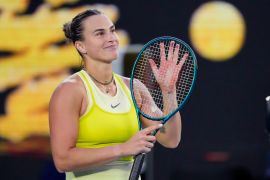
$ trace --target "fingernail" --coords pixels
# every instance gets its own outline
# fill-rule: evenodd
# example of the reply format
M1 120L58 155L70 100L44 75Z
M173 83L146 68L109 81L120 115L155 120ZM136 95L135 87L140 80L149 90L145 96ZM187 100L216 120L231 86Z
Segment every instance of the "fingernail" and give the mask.
M162 127L163 125L164 124L159 124L159 127Z

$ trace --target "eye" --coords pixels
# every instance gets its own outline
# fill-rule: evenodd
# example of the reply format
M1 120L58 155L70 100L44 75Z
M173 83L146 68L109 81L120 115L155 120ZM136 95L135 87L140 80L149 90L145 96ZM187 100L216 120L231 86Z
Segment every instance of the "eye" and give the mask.
M104 35L104 32L100 31L101 32L96 33L96 36L100 36Z

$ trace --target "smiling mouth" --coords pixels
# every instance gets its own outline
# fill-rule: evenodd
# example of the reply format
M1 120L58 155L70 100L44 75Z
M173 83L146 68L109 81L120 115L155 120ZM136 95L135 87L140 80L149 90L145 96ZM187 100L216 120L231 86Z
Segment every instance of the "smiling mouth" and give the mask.
M105 47L105 49L117 49L118 47L118 45L113 45Z

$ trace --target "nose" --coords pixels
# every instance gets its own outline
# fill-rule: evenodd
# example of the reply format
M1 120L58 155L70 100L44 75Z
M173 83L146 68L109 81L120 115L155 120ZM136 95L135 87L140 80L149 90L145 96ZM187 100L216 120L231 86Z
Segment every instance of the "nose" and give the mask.
M113 41L118 41L118 35L114 32L110 32L108 37L108 41L115 42Z

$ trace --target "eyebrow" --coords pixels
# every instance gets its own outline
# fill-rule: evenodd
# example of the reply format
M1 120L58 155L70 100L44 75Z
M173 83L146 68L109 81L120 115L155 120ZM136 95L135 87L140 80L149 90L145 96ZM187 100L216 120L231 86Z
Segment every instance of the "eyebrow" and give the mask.
M101 31L105 31L105 29L97 29L92 33L100 32ZM115 29L115 25L113 25L108 29L112 30L110 29Z

